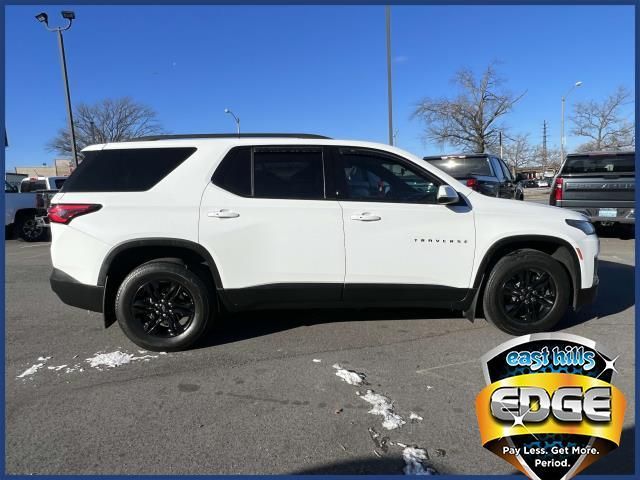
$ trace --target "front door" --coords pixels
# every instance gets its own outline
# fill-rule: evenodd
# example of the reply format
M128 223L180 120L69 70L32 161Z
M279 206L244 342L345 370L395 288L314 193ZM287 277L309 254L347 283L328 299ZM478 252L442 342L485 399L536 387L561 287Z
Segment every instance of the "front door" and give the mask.
M200 211L200 242L212 255L218 267L226 298L235 306L243 308L282 303L314 303L340 300L345 273L344 236L340 206L336 199L327 199L325 180L326 167L322 147L238 147L232 150L219 165L203 195Z
M455 206L438 205L436 199L438 186L443 182L407 160L377 150L350 148L336 148L333 153L336 160L336 180L343 210L346 256L345 301L374 303L423 304L444 304L461 299L468 293L475 247L475 232L473 212L464 202Z

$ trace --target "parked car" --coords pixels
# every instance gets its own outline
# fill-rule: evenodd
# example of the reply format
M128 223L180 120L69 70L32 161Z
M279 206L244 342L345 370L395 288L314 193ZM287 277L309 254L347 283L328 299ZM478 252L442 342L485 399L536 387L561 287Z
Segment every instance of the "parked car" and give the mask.
M527 179L522 181L522 186L525 188L536 188L538 187L538 183L537 180L531 179Z
M51 198L59 189L68 177L29 177L21 180L16 186L5 180L5 233L11 232L23 240L31 242L44 240L48 234L47 225L42 220L46 215L46 205L43 201L43 197L46 193Z
M524 191L521 183L515 180L511 172L502 159L489 154L464 154L462 155L430 156L423 158L429 163L450 175L470 188L488 196L520 200L524 200Z
M593 222L597 222L604 225L610 225L615 223L633 225L635 221L635 151L626 152L601 152L568 154L554 183L550 196L549 203L558 207L575 210L587 216Z
M310 135L242 135L224 136L163 136L122 143L85 147L83 161L54 198L49 212L52 234L52 289L66 304L103 313L107 327L116 320L131 340L145 349L176 350L191 347L224 312L271 307L428 306L460 310L472 321L480 304L487 319L506 332L517 335L553 329L571 305L575 309L593 300L598 284L596 269L598 239L590 222L580 214L543 205L510 202L482 195L428 162L395 147L367 142L336 140Z
M58 190L61 188L68 177L64 176L39 176L37 177L28 177L21 180L20 187L20 192L24 193L45 190Z
M540 188L544 187L546 188L550 186L550 184L548 180L546 179L540 179L538 180L537 181L537 187L541 187Z
M35 219L36 213L36 193L21 193L18 188L5 180L5 234L14 234L22 239L26 241L40 241L46 236L46 232L43 228L38 226Z

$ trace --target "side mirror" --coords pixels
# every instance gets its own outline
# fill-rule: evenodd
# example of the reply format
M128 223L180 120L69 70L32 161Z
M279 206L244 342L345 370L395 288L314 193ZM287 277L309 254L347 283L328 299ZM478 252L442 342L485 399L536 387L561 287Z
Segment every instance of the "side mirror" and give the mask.
M437 200L438 204L446 205L456 203L460 200L458 194L454 188L448 185L442 185L438 187Z

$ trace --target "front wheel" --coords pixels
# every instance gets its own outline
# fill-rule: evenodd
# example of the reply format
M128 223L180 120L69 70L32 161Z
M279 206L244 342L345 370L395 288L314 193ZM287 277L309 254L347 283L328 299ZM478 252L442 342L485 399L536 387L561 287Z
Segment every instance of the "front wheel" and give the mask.
M520 250L506 256L497 262L490 274L485 289L483 299L484 310L486 318L501 330L514 335L520 335L550 330L557 325L566 313L570 298L570 284L568 276L563 266L549 255L535 250Z
M129 339L143 348L154 351L174 351L186 349L194 344L206 331L211 311L210 292L205 282L196 274L183 265L158 261L142 265L131 272L124 280L118 290L115 301L116 317L122 329Z

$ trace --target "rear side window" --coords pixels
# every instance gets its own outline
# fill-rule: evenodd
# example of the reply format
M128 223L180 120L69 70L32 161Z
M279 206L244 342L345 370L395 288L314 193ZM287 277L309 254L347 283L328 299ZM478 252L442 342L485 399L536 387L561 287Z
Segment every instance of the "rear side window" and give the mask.
M251 196L251 147L239 147L231 150L222 161L214 173L211 181L217 186L237 195L244 196Z
M149 148L147 149L116 149L85 152L83 160L72 174L65 182L61 191L66 192L122 192L145 191L153 187L196 151L196 148Z
M447 173L457 179L465 179L477 176L492 176L491 169L487 157L468 157L464 158L450 157L451 158L431 159L427 159L431 164Z
M635 171L634 155L621 155L617 156L614 155L610 156L600 156L568 157L561 173L573 174L588 173L630 173Z
M253 160L254 168L254 196L259 198L324 199L324 185L323 158L321 149L303 148L255 148Z
M61 189L66 180L67 179L56 179L55 182L55 188L57 189Z

